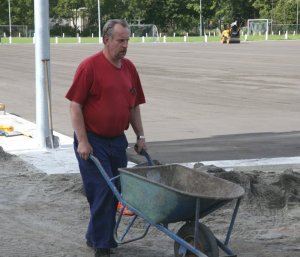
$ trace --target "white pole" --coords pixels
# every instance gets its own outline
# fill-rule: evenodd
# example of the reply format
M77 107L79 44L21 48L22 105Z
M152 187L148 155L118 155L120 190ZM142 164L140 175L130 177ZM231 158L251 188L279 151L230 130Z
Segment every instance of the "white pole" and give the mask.
M296 30L298 35L299 30L298 32L299 20L299 0L297 0L297 23L296 21L297 25L297 29Z
M34 0L34 10L35 32L35 62L36 96L36 113L37 135L38 142L41 147L44 148L46 147L46 139L50 134L50 130L48 120L48 111L46 85L46 80L47 78L45 70L45 64L46 60L50 60L50 46L49 23L49 0ZM48 61L49 86L51 85L50 80L51 77L50 72L50 61Z
M199 33L200 31L200 35L201 37L203 33L202 32L202 0L200 0L200 4L199 2L200 8L200 26Z
M99 40L99 44L102 43L101 32L101 20L100 5L100 0L98 0L98 30Z
M10 31L9 41L10 45L12 42L12 37L11 32L12 34L11 27L11 9L10 0L8 0L9 14L9 33Z

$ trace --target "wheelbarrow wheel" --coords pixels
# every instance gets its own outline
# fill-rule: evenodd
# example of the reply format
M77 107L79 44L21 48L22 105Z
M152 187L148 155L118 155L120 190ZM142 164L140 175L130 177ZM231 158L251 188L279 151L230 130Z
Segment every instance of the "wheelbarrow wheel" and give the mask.
M217 242L212 232L208 227L203 224L199 222L198 225L199 232L198 243L196 246L197 250L198 249L209 257L219 257L219 251L218 247ZM194 246L195 240L194 236L195 230L195 223L187 223L180 228L177 234L180 237L189 243ZM174 249L175 257L195 257L196 255L189 251L188 250L185 256L179 251L180 249L180 244L175 241L174 245Z

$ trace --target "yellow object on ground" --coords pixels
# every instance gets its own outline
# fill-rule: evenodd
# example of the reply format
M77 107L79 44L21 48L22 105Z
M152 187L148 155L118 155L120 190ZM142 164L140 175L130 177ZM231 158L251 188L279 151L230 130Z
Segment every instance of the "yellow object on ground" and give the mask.
M0 124L0 130L6 132L10 132L14 131L14 127L10 125L4 125Z

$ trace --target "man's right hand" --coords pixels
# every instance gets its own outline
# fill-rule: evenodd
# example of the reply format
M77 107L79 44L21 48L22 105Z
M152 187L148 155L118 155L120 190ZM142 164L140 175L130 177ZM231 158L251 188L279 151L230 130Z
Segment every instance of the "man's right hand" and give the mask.
M79 155L82 159L86 160L90 157L88 156L93 153L93 149L89 142L87 141L81 141L83 142L79 142L78 145L77 151Z

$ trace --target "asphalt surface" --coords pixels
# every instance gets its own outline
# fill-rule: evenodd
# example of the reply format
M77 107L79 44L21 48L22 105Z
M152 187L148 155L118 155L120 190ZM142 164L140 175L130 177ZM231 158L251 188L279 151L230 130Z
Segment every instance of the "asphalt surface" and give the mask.
M227 160L300 156L300 122L299 118L300 104L300 41L266 41L262 42L244 42L240 44L224 45L218 43L130 44L127 57L135 63L140 75L146 97L147 103L142 106L143 122L149 149L154 158L167 162L185 162L201 160ZM0 45L0 102L6 103L6 110L31 122L35 122L35 80L34 45ZM51 45L51 76L53 119L54 130L71 137L73 133L69 117L69 103L64 97L72 81L76 68L81 60L101 49L103 45L67 44L65 45ZM134 143L136 137L130 129L127 133L130 144Z

